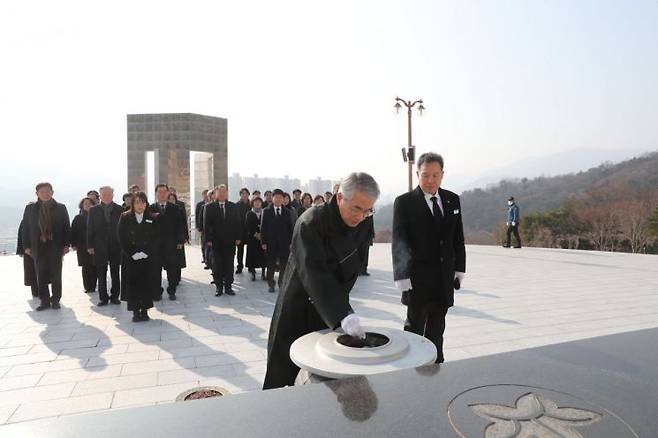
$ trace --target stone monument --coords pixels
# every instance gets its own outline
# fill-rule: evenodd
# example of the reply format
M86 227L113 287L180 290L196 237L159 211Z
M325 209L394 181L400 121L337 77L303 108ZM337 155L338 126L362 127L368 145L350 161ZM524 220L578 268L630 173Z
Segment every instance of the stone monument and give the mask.
M152 184L165 183L177 189L179 198L189 205L200 199L201 191L228 181L227 140L227 119L190 113L171 113L167 114L127 114L127 185L138 184L152 198ZM194 186L194 196L190 193Z

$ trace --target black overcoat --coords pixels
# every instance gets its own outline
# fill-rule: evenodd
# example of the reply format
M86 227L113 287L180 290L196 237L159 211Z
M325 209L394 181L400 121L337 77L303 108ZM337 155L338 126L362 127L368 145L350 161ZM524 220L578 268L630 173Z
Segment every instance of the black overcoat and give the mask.
M235 241L243 239L244 218L240 218L240 212L237 206L229 200L224 203L225 212L222 218L219 202L214 202L206 205L204 212L204 243L212 241L214 250L235 248Z
M262 268L266 266L265 254L262 248L261 240L256 238L255 234L260 233L260 217L253 210L246 213L245 223L247 251L246 254L246 264L247 268Z
M87 228L88 212L83 211L74 217L71 226L71 237L70 242L72 247L75 247L76 251L78 266L88 266L94 264L93 256L88 253L87 248Z
M443 189L439 189L444 214L440 220L436 221L429 208L421 189L418 187L413 191L398 196L394 203L392 250L394 280L410 279L413 287L410 297L411 303L415 305L422 305L432 302L437 302L446 307L451 307L454 303L454 271L465 272L466 257L460 200L457 194Z
M266 258L276 260L285 260L289 257L291 239L293 235L294 223L291 212L287 207L281 206L281 213L278 218L275 214L275 208L273 204L263 210L261 224L261 233L262 243L267 245L266 254Z
M164 212L160 212L158 203L152 203L149 210L158 218L159 226L158 251L155 258L161 266L167 269L174 269L185 266L180 264L184 261L184 249L176 249L177 245L186 243L186 230L184 218L182 211L178 206L172 203L167 203Z
M64 247L68 247L70 243L70 227L69 216L65 205L58 203L53 199L51 216L52 220L52 241L53 249L50 256L57 259L50 259L41 257L39 250L39 242L40 236L39 223L39 210L43 204L40 201L28 204L24 210L23 221L23 228L21 233L23 252L26 248L31 250L35 270L35 274L38 280L39 266L43 263L53 266L61 266ZM44 280L49 283L49 278Z
M122 207L113 201L110 205L110 219L109 224L106 220L102 204L95 205L89 211L87 221L87 248L94 248L93 260L95 265L102 265L109 262L120 264L121 260L121 251L117 236L117 227L119 219L123 211Z
M336 329L347 315L353 312L349 302L349 294L361 272L368 242L368 228L363 222L354 228L346 226L340 216L335 198L329 203L309 210L297 221L292 240L292 247L271 323L268 344L268 359L264 390L293 384L299 369L290 359L289 350L292 343L301 336L320 329Z
M156 257L159 246L158 241L159 237L158 220L149 210L145 212L141 223L137 222L135 213L128 211L121 216L118 226L118 239L124 255L125 277L122 282L123 286L121 299L128 302L128 310L147 309L153 307L152 297L160 290L160 266ZM132 256L139 252L143 252L149 256L145 259L133 260Z

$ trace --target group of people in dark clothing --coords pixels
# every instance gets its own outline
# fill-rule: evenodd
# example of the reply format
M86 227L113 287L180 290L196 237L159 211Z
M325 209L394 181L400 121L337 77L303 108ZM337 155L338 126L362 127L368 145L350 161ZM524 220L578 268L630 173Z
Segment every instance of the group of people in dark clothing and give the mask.
M292 197L280 189L264 192L264 199L258 189L251 193L246 187L239 191L240 199L234 203L228 200L227 186L221 185L214 190L203 191L204 200L198 202L195 208L196 227L202 237L202 256L207 269L212 270L213 283L216 288L216 296L226 295L235 295L232 285L234 279L234 260L237 255L237 265L235 274L241 274L246 266L252 281L256 281L259 270L261 280L266 280L268 284L268 292L275 293L277 284L280 288L285 273L295 224L303 213L311 208L331 201L333 195L330 191L318 196L315 203L311 194L294 189ZM370 245L374 238L374 226L371 218L369 218ZM368 275L366 263L361 274ZM274 280L278 271L278 280Z
M181 271L186 265L184 245L190 241L186 205L178 199L175 188L159 183L155 189L155 202L149 205L147 195L135 184L123 196L123 206L114 202L114 190L108 186L101 187L99 191L91 190L78 204L79 211L69 227L66 207L52 198L54 192L51 183L39 183L36 189L38 200L26 207L19 231L17 253L24 257L25 284L31 286L33 296L42 299L37 311L60 307L62 259L70 247L76 250L78 264L81 268L84 291L89 293L98 291L98 307L126 302L135 322L149 319L147 310L163 297L165 289L161 284L162 271L166 271L167 283L166 291L170 300L176 300L176 291L181 279ZM292 197L279 189L265 192L264 200L256 190L252 196L247 188L241 189L239 202L229 202L227 186L220 185L213 189L203 191L203 200L195 206L195 226L201 234L203 263L211 270L217 296L236 295L232 287L234 263L237 255L237 274L241 273L246 266L253 282L260 269L260 278L268 282L270 292L275 292L275 272L279 272L279 286L285 272L294 226L300 215L315 205L320 205L331 199L330 191L314 203L310 194L295 190ZM108 287L108 268L111 280Z

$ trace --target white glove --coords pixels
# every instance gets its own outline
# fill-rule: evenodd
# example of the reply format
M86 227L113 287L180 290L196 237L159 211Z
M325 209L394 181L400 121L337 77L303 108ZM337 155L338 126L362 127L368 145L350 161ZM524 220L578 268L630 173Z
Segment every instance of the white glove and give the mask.
M351 336L363 339L365 339L365 333L360 324L359 318L356 314L352 313L345 317L341 322L341 327L345 333Z
M511 224L508 222L506 222L506 226L509 226Z
M513 227L516 226L516 222L512 222L512 225Z
M136 261L139 260L148 258L148 255L143 252L138 252L132 255L132 259Z

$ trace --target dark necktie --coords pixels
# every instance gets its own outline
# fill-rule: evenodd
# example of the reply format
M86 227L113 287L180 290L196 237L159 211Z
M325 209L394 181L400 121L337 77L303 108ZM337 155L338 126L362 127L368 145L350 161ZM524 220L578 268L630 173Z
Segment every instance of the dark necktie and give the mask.
M441 220L443 215L442 214L441 210L438 204L437 197L433 196L430 198L432 202L432 209L435 220Z
M225 213L224 204L220 204L220 210L221 216L224 220L225 216Z
M276 216L279 217L281 213L280 212L280 207L277 207L276 210Z
M163 214L165 211L166 204L160 204L160 210Z

